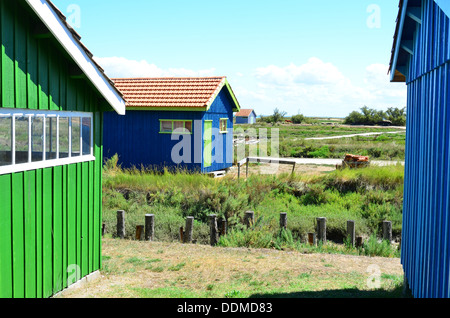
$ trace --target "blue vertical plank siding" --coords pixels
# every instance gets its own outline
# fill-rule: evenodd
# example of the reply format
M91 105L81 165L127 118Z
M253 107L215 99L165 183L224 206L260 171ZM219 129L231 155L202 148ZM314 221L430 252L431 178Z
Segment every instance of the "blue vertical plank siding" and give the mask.
M168 111L142 110L127 110L126 116L120 116L113 112L104 112L104 141L103 146L104 158L111 158L116 153L119 157L119 163L123 168L142 167L159 170L167 168L185 169L191 171L196 171L205 173L225 169L232 166L233 150L233 109L231 97L226 89L222 89L212 104L208 111ZM193 135L177 135L181 138L172 140L172 134L160 134L160 120L193 120ZM205 120L213 120L213 164L209 167L205 167L203 161L203 136ZM191 137L190 162L175 163L172 158L172 151L177 144L182 142L182 138L187 138ZM224 134L219 133L219 120L228 117L228 133ZM218 138L223 138L221 142Z
M449 276L450 272L450 165L450 81L449 18L434 0L417 1L421 6L421 24L416 23L413 29L413 53L407 61L406 83L408 88L407 93L407 124L405 177L401 256L401 262L404 268L405 274L414 297L423 298L450 298ZM404 0L403 5L409 5Z
M233 152L233 114L231 98L225 90L222 90L213 103L208 111L203 114L203 121L208 120L212 120L213 134L212 164L211 167L205 167L202 163L202 172L211 172L221 170L223 170L232 166ZM220 133L219 123L222 118L228 118L227 126L228 132L226 133Z

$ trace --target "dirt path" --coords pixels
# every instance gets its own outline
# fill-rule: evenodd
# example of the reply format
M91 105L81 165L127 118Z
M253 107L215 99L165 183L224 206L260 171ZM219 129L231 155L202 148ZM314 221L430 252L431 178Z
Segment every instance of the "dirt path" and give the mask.
M338 136L324 137L319 137L309 138L305 138L305 140L324 140L335 139L350 138L360 136L368 136L377 135L390 134L394 134L405 133L405 131L395 131L391 132L374 132L364 133L345 135Z

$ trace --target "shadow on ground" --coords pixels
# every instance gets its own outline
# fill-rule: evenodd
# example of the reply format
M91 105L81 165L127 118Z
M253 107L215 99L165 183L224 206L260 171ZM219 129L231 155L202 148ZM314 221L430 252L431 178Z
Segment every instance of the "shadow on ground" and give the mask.
M287 293L270 293L254 294L249 297L252 298L318 298L412 298L412 297L409 291L404 291L403 285L402 285L391 291L381 290L374 290L370 291L366 290L360 290L355 288L351 289L328 290L318 291L297 292Z

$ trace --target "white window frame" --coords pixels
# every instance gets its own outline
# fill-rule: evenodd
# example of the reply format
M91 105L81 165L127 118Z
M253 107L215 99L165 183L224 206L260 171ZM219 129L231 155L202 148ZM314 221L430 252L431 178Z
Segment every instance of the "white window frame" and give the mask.
M95 161L94 150L94 130L93 113L87 112L51 111L42 110L14 109L0 108L0 117L4 117L11 118L11 156L12 164L4 166L0 166L0 175L39 169L59 166L76 163ZM24 117L28 117L28 163L16 164L15 120L16 117ZM43 161L32 162L32 131L31 118L35 117L43 118ZM59 117L69 117L69 146L67 158L59 158ZM56 159L46 159L47 148L46 131L47 119L52 117L56 119L56 133ZM72 120L73 117L80 117L80 155L76 156L72 156L72 142L71 138ZM82 147L82 118L89 118L91 122L90 133L90 153L83 156Z

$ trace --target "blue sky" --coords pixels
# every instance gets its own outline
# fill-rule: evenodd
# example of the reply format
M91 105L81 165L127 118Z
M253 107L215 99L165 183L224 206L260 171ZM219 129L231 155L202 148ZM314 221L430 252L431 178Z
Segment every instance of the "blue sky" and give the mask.
M374 108L403 107L406 103L406 88L404 84L390 83L387 74L399 2L392 0L313 0L238 0L221 1L203 0L131 0L127 1L109 0L53 0L56 6L67 16L68 20L80 34L83 42L91 51L110 77L201 76L227 76L242 108L254 108L258 114L269 115L276 107L290 114L302 113L308 116L343 117L365 105Z

